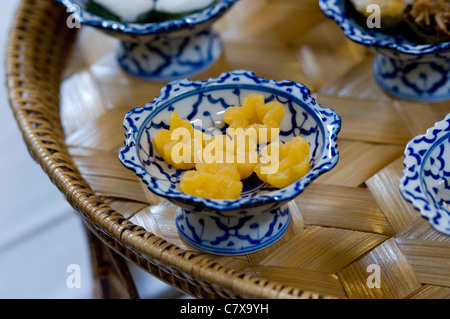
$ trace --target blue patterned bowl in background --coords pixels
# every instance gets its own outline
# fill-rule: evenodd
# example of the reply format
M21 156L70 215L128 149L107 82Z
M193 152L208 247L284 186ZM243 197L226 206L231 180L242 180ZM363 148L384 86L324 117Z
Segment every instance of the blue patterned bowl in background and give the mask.
M87 0L54 0L62 3L72 15L80 24L96 28L121 40L117 50L117 58L120 65L125 71L134 76L148 80L163 82L186 77L202 72L214 63L222 55L222 44L220 36L212 29L212 24L227 11L237 0L221 0L205 9L178 19L152 23L127 23L108 20L93 14L85 9Z
M333 110L323 108L310 95L310 91L303 84L287 80L281 81L267 80L256 76L252 72L244 70L235 70L205 81L192 81L185 79L173 81L163 87L159 96L143 107L133 109L126 114L123 124L126 130L125 146L119 150L119 159L124 166L134 171L147 185L149 190L177 205L176 224L181 237L194 247L212 253L231 255L250 253L268 246L278 240L286 231L290 222L290 201L302 192L307 185L320 175L330 170L336 165L339 156L336 141L341 123L340 117ZM274 100L282 103L286 111L281 125L280 141L288 141L299 135L305 138L310 144L310 170L308 174L290 186L280 189L272 188L260 181L255 173L243 181L244 186L240 198L233 200L223 200L209 199L188 195L180 190L179 183L182 172L165 163L156 151L152 143L152 139L160 128L168 128L170 114L176 109L181 118L188 119L194 126L201 121L203 131L215 128L223 132L227 129L222 117L226 107L241 105L242 99L251 93L259 93L265 97L266 102Z
M357 20L348 0L319 0L320 7L326 16L334 20L340 27L348 38L355 42L371 48L377 53L373 62L372 71L375 79L381 87L391 94L401 98L419 101L441 101L450 99L450 42L435 44L418 44L410 41L402 34L385 33L376 28L371 29L361 25Z
M404 166L403 175L400 182L400 188L401 192L406 199L411 202L416 209L418 209L423 217L427 218L432 227L443 234L450 235L450 112L443 121L438 122L423 135L417 136L407 144L404 155Z

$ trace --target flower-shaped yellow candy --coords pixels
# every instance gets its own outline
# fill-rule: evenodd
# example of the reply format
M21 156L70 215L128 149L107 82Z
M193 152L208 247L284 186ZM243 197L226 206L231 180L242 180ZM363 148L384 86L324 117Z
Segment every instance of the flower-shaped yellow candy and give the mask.
M276 142L269 144L262 149L260 163L256 164L255 171L258 177L263 181L275 187L280 188L288 186L301 178L308 173L310 159L309 154L310 146L304 138L298 136L286 143Z
M197 163L195 166L195 170L190 170L183 173L180 182L180 187L183 192L190 195L212 199L238 199L242 191L243 185L240 179L240 175L237 169L236 165L223 163Z
M201 150L204 145L205 137L204 133L199 130L196 130L188 120L181 119L176 110L171 114L169 130L165 129L160 129L155 136L154 141L155 148L167 164L169 164L178 169L191 169L195 167L195 163L198 162L197 154L201 154Z
M238 171L241 179L247 179L253 172L259 158L256 150L257 146L254 140L245 136L236 136L232 138L227 135L213 135L210 141L206 142L206 145L203 150L203 161L206 163L216 163L218 164L223 163L236 165Z
M256 129L258 143L266 143L270 142L279 135L280 128L280 124L284 116L285 112L283 105L276 101L265 103L264 97L260 94L252 93L247 96L243 99L242 106L233 106L226 109L224 113L224 120L229 126L229 128L241 128L245 129L252 128Z

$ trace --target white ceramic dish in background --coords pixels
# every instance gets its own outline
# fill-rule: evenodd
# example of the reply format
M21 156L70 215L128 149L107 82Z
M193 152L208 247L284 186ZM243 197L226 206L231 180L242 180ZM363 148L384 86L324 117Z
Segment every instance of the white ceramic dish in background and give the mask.
M375 79L381 87L394 96L406 99L420 101L437 101L450 100L450 42L435 44L418 44L413 42L400 33L391 34L383 32L376 28L367 28L356 21L355 12L351 10L348 0L319 0L319 4L322 11L339 25L347 37L353 41L371 48L377 53L373 62L372 71Z
M212 24L227 11L237 0L221 0L205 9L178 19L151 23L126 23L105 19L91 13L85 9L87 0L54 0L62 3L81 24L99 29L121 40L117 50L117 59L122 69L134 76L153 81L166 81L190 76L202 72L214 63L220 56L222 52L222 44L220 36L212 29Z

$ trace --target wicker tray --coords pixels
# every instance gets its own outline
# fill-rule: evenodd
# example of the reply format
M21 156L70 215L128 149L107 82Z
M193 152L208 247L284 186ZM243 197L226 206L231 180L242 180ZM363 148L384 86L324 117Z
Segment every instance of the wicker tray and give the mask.
M347 39L335 24L324 16L314 0L241 0L216 25L224 40L224 56L211 69L195 78L204 79L228 70L243 68L254 71L258 76L279 80L290 79L305 83L315 94L319 103L341 114L343 127L338 139L341 158L336 168L313 183L294 201L299 210L293 214L290 229L280 241L265 250L244 256L228 257L205 254L195 250L180 239L174 225L174 207L149 193L132 173L122 167L117 158L117 150L123 143L124 133L121 124L126 111L153 99L165 83L149 83L126 76L118 67L112 52L116 40L88 27L78 30L66 28L67 12L52 0L25 0L20 7L11 31L7 54L7 74L10 103L31 154L95 234L118 253L160 279L196 297L207 298L450 298L450 238L435 232L411 205L405 201L398 190L405 144L413 137L422 133L450 111L449 103L413 103L389 97L375 84L371 74L372 53Z

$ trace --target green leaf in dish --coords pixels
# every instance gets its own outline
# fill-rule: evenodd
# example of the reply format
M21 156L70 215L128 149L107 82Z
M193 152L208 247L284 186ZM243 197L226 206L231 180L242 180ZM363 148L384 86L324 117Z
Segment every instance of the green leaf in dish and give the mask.
M89 0L86 5L86 10L96 15L105 19L116 21L121 21L120 17L119 17L104 7L91 0Z

